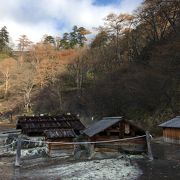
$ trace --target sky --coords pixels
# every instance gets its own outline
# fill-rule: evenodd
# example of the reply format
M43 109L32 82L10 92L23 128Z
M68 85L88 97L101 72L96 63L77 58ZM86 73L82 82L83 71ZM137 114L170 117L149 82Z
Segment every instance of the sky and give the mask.
M31 41L36 42L40 41L45 34L55 36L62 36L63 33L71 31L72 27L75 25L84 27L91 31L94 27L98 27L99 25L103 25L103 19L110 13L131 13L141 4L143 0L0 0L0 28L6 26L11 38L14 43L17 43L19 36L25 34Z

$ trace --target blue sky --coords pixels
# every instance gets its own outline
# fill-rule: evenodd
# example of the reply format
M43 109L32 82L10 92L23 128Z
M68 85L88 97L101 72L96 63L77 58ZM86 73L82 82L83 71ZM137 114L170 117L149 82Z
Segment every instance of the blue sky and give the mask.
M94 3L96 5L106 5L113 4L117 4L121 1L119 0L95 0Z
M6 25L12 39L16 43L20 35L24 34L28 36L31 41L35 42L40 41L44 34L47 34L55 36L62 36L63 33L70 31L73 25L82 26L92 31L93 27L98 27L99 25L103 25L103 19L110 13L131 13L140 5L143 0L0 0L0 27Z

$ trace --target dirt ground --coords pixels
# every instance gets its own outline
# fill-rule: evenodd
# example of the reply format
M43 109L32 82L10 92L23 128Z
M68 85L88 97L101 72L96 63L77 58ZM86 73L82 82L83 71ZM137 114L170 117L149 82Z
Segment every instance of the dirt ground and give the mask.
M24 170L20 177L20 179L27 179L31 177L30 179L64 179L75 180L100 179L110 180L113 179L122 179L126 180L131 179L135 179L140 175L140 171L138 167L135 168L135 166L130 164L127 160L120 159L116 158L118 159L105 159L99 160L81 161L79 162L75 161L62 163L54 165L54 164L49 166L37 169L33 171L34 175L32 175L32 173L33 172Z
M72 157L67 160L61 157L51 157L32 158L30 157L22 159L22 166L18 168L14 168L15 156L6 154L6 157L0 153L0 180L19 180L24 179L43 180L50 179L55 180L59 179L74 180L112 180L131 180L135 179L140 180L162 180L166 179L169 180L180 180L180 145L176 145L164 143L161 139L155 139L152 144L152 148L154 159L153 161L150 161L146 158L142 156L130 155L119 155L115 157L99 159L75 161Z
M14 174L12 165L14 161L14 158L10 157L12 158L6 157L0 157L0 180L6 180L6 179L8 180L13 178L13 174Z
M166 143L163 142L162 139L156 139L152 144L152 148L154 159L153 161L143 160L140 159L136 161L139 167L143 172L143 174L137 179L140 180L157 180L155 179L162 180L166 180L164 179L171 180L179 180L180 178L180 145L178 145Z
M0 158L1 162L0 167L1 168L0 179L4 180L17 179L31 179L35 180L44 179L50 179L54 180L58 179L73 180L85 180L89 179L102 180L100 179L109 180L117 179L130 180L128 179L134 180L138 178L142 173L142 172L138 167L135 161L132 164L131 157L122 155L116 158L100 159L90 160L76 161L72 159L68 159L68 160L60 158L44 158L26 159L22 161L22 165L19 169L14 167L14 157L6 157Z
M4 131L9 130L15 129L16 125L14 124L9 123L5 122L0 122L0 132Z

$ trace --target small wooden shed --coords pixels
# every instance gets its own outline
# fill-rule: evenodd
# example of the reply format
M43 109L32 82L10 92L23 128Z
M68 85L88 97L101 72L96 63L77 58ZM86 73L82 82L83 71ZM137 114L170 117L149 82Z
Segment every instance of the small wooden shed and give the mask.
M122 117L106 117L101 120L93 124L82 132L82 134L86 140L94 142L95 141L109 141L121 139L125 139L123 141L119 141L103 143L94 144L94 151L125 151L142 152L146 151L146 142L145 131L137 126L131 122L126 120ZM135 138L138 136L142 136L144 137Z
M52 155L52 149L55 153L55 151L65 151L71 154L73 154L74 150L74 145L70 144L65 144L63 143L73 142L76 137L78 136L73 129L52 129L48 130L45 130L44 132L45 138L48 143L48 148L49 154L51 153Z
M159 127L162 127L163 129L163 138L165 142L173 143L178 144L180 144L180 116L176 116L176 117L165 122L159 125Z

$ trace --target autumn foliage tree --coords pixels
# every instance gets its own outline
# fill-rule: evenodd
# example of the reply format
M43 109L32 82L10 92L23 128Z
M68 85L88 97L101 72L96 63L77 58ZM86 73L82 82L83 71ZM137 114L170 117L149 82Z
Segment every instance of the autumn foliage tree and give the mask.
M19 41L19 53L21 67L16 75L19 82L14 87L16 90L15 94L21 93L23 100L23 104L26 112L31 112L40 113L49 112L53 114L66 112L81 113L85 116L95 115L96 117L107 116L123 115L129 118L136 119L141 123L149 127L158 123L164 116L175 115L180 112L178 103L179 81L179 56L180 38L179 34L180 28L180 19L179 12L180 6L178 0L145 0L135 13L131 14L120 14L110 13L104 20L104 25L97 27L97 33L92 40L87 38L89 31L83 27L74 26L70 32L65 32L62 37L57 38L50 35L44 36L41 42L32 45L26 36L22 36ZM3 95L8 93L11 89L8 81L11 73L10 69L3 74L4 67L0 74L2 78L3 90ZM7 75L8 86L5 86L5 75Z

